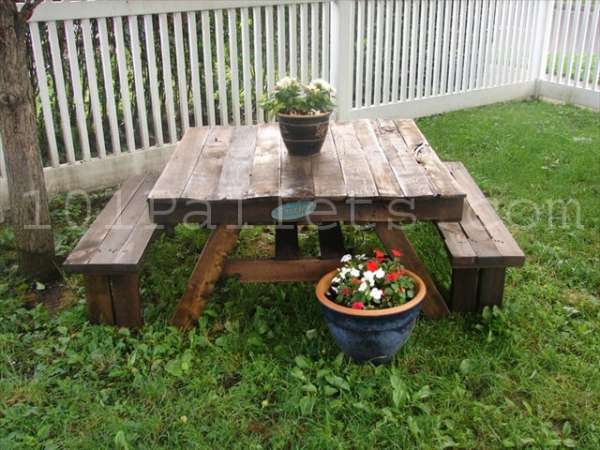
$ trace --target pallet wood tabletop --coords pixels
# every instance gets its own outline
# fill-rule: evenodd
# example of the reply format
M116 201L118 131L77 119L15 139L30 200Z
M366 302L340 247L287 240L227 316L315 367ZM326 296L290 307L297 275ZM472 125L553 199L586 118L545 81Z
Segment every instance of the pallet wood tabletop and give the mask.
M363 120L339 123L332 122L322 151L310 157L289 155L282 140L277 123L246 126L218 126L191 128L186 132L148 197L152 218L157 223L205 222L210 214L210 224L273 224L272 210L283 203L297 201L315 201L316 209L307 219L316 222L337 220L363 222L380 222L410 217L423 220L457 221L461 219L465 194L412 120Z

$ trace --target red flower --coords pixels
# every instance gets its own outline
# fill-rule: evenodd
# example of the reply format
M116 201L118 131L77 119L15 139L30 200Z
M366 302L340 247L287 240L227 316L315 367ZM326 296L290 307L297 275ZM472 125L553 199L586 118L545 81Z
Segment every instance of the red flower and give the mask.
M391 249L391 251L392 255L396 258L398 258L402 256L402 252L400 250L396 249Z
M379 265L378 261L374 260L371 260L367 262L367 269L372 272L376 271L379 267Z
M400 277L405 274L405 270L404 269L400 269L390 273L386 276L387 281L393 282L397 280Z
M374 250L374 254L376 258L376 259L381 260L379 259L384 259L385 255L381 250L377 249Z
M340 293L344 296L350 296L352 292L350 288L349 287L345 287L341 289Z
M351 307L353 308L351 309L364 309L364 304L361 302L354 302Z
M391 282L392 282L396 281L399 275L399 272L394 272L387 274L386 279Z

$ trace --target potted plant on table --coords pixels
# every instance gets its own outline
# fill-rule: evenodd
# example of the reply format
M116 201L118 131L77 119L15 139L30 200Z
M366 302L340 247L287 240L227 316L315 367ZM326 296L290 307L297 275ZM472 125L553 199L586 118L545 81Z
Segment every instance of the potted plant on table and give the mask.
M261 107L266 111L276 115L283 140L289 152L295 155L311 155L319 152L325 140L328 131L329 119L334 107L335 90L324 80L314 80L308 85L303 84L294 78L284 77L276 83L275 90L267 95L261 102Z
M355 256L345 255L342 259L343 266L323 276L316 287L316 295L321 304L327 324L335 340L344 353L357 361L368 361L377 364L389 362L410 336L420 310L421 303L426 296L426 288L422 279L414 273L404 268L400 261L401 253L397 250L392 250L392 258L377 249L373 258L362 255Z

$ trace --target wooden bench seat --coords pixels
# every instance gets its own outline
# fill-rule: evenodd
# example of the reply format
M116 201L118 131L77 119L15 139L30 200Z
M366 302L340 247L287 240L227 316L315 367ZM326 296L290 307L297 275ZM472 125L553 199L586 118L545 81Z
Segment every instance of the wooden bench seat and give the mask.
M452 175L466 194L462 220L458 223L454 222L437 222L437 227L443 238L451 260L452 272L450 307L453 311L466 312L481 311L485 306L500 305L502 300L506 268L513 266L523 266L525 259L524 254L504 224L461 162L447 162L446 164Z
M129 178L113 196L65 261L63 267L66 272L84 274L88 314L91 322L133 327L141 325L142 321L139 293L139 275L144 255L149 243L157 230L149 215L147 197L156 180L155 176L142 175Z

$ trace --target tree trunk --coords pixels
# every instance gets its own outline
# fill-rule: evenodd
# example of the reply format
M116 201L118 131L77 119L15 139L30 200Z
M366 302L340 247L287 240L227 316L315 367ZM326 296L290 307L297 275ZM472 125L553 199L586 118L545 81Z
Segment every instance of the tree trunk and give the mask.
M0 59L2 66L0 73L0 134L3 139L10 204L10 217L14 230L20 268L30 277L43 279L53 276L57 271L54 261L54 243L49 214L48 201L37 137L33 95L27 67L26 34L27 23L23 15L18 13L14 0L0 0Z

